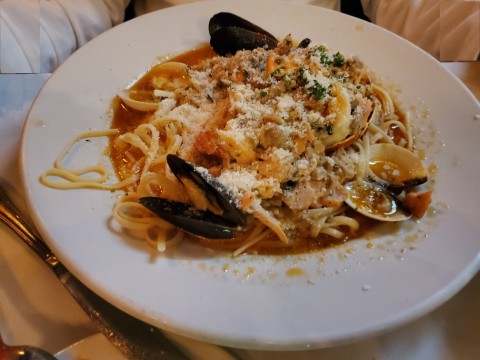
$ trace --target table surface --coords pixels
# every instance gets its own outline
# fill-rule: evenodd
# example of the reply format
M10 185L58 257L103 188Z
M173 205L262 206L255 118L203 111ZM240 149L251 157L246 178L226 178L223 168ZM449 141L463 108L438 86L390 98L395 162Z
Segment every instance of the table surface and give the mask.
M98 331L52 273L4 224L0 224L0 332L7 343L39 346L54 353ZM347 345L299 353L276 353L244 350L237 352L241 357L247 359L307 359L440 359L475 359L480 352L480 272L455 296L436 310L417 320L383 335ZM22 207L24 203L19 174L18 158L21 134L26 115L37 93L50 74L1 74L0 79L0 177L14 199ZM443 65L463 81L480 102L480 62L467 63L444 63Z

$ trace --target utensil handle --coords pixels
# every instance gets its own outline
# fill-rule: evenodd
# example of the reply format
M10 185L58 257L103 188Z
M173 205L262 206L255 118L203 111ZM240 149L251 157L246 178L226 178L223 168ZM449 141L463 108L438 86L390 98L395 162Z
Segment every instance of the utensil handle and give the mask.
M91 319L96 323L100 332L129 360L156 360L160 359L177 360L183 360L188 358L166 337L161 330L129 315L115 307L89 289L67 270L56 257L24 215L10 199L2 187L2 181L0 177L0 219L10 228L38 255L47 263L67 290Z
M53 268L58 264L58 260L51 250L40 237L40 235L33 230L34 228L27 219L11 200L0 185L0 219L6 223L18 236L50 266Z

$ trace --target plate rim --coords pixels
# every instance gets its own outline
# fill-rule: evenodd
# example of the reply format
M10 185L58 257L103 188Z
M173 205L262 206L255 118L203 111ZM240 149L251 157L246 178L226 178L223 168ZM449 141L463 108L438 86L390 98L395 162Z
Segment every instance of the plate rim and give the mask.
M315 342L313 338L306 342L312 342L314 347L321 347L348 342L366 337L375 335L410 321L432 310L447 300L459 290L473 277L480 267L480 253L476 256L462 274L458 274L457 280L450 283L449 291L442 291L434 296L432 295L428 301L411 313L403 314L402 319L404 321L390 319L386 324L378 324L379 327L368 332L361 331L361 333L354 332L330 339L325 339ZM27 175L24 173L26 164L25 160L26 154L26 135L22 135L21 154L21 176L24 188L27 195L27 201L34 218L35 223L40 227L42 234L48 234L48 230L39 215L35 210L34 201L29 190ZM291 349L305 348L306 344L305 339L291 343L277 344L247 344L242 341L239 343L234 339L220 339L221 343L225 342L229 345L252 348L271 349L272 347L276 349L280 348ZM91 279L86 279L74 265L72 268L76 276L80 276L93 290L111 300L112 298L107 289L100 288L96 282ZM123 310L125 310L146 321L152 322L151 316L131 307L136 305L125 301L117 301L116 304L121 306ZM36 105L37 99L36 99L29 113L25 127L24 134L30 132L29 127L33 126L30 114ZM473 97L470 91L452 74L446 70L444 71L457 81L457 85ZM189 335L205 341L205 333L186 332ZM218 342L219 340L216 334L207 334L206 340L212 342ZM168 325L161 322L155 322L155 325L162 325L169 330L174 331L179 329L168 327ZM194 8L199 5L186 4L181 7L185 9L190 7ZM301 7L315 8L317 12L319 7L304 5ZM97 42L102 41L102 34L98 38L93 40ZM45 85L48 89L48 84L55 75L48 79ZM213 3L220 3L220 1L209 1L202 4ZM359 20L354 20L361 24L368 26ZM153 13L145 16L158 16ZM53 239L50 244L55 246ZM128 26L127 23L118 26ZM139 19L132 20L134 21L143 21ZM332 11L323 9L319 11ZM380 31L387 31L383 29L377 29ZM94 46L88 44L85 46Z

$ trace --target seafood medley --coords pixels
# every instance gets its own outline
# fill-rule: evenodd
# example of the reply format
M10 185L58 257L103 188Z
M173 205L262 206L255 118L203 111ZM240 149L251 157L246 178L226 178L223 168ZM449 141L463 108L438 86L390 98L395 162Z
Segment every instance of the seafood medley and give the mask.
M361 225L360 217L364 216L380 221L402 221L413 217L422 217L430 203L431 191L421 189L428 180L428 171L416 153L412 129L407 116L401 113L386 90L372 81L365 66L360 60L329 49L326 45L314 43L308 39L297 42L289 35L280 41L263 29L233 14L219 12L209 22L212 53L190 62L183 61L182 56L156 66L133 86L121 92L112 128L116 131L111 140L110 154L126 194L120 197L114 211L114 218L130 232L145 239L161 250L178 241L186 233L235 248L234 256L249 251L261 251L262 243L292 249L306 243L324 244L334 239L341 241L354 237Z

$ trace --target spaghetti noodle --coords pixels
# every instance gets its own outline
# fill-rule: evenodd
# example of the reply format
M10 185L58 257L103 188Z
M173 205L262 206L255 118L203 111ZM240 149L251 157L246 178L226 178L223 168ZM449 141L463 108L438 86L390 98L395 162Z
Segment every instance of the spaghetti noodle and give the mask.
M332 52L325 46L312 44L300 49L288 35L274 50L259 49L238 52L231 57L211 56L187 64L183 62L186 56L156 66L128 90L121 93L111 130L84 134L80 136L111 136L110 155L121 182L108 185L102 169L65 170L60 161L40 179L45 185L57 188L76 188L83 187L125 190L127 195L120 196L113 212L114 219L133 235L145 239L161 251L181 240L183 231L162 220L140 205L137 199L147 196L160 197L173 201L190 202L192 197L170 171L166 163L166 154L174 154L203 168L228 188L241 209L249 215L247 228L238 239L214 244L230 248L234 244L234 256L253 248L260 250L262 243L292 249L301 244L336 239L345 240L361 227L357 215L353 216L345 204L347 194L344 184L366 178L369 174L369 147L377 143L391 143L413 151L412 131L407 117L400 114L387 91L371 80L362 61ZM93 170L101 175L97 180L85 180L82 174ZM64 181L53 181L51 177L62 177Z

